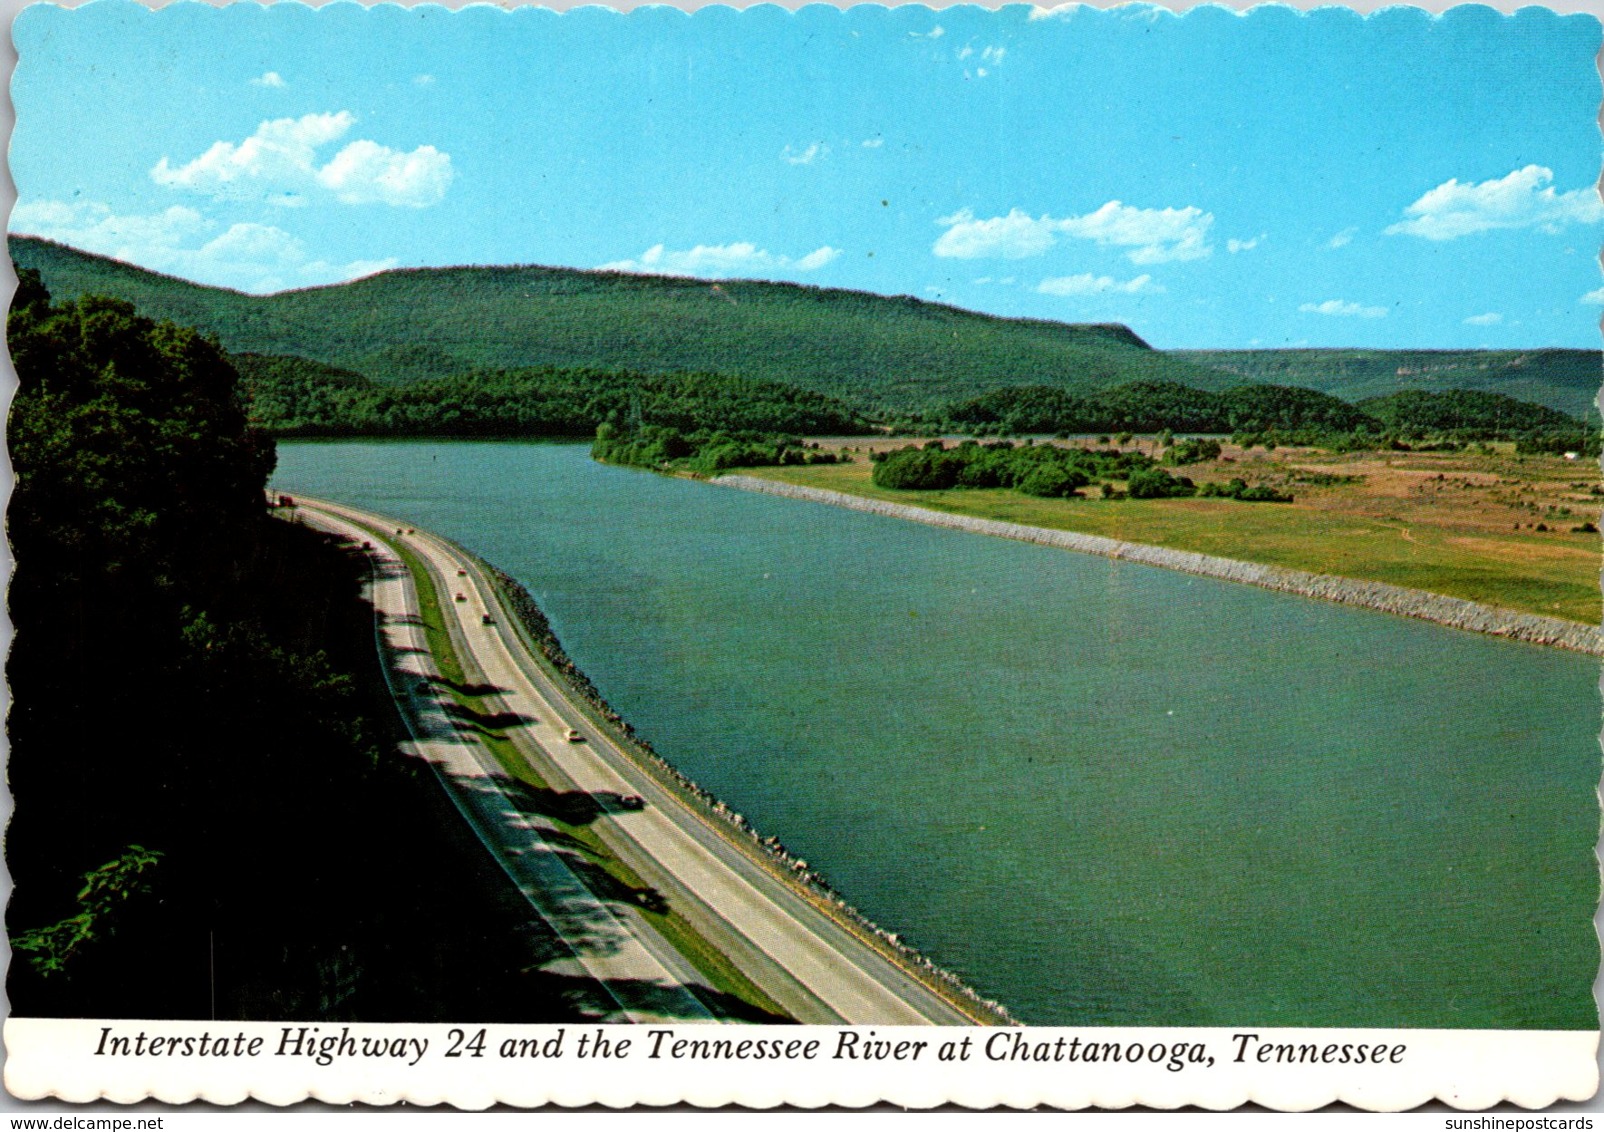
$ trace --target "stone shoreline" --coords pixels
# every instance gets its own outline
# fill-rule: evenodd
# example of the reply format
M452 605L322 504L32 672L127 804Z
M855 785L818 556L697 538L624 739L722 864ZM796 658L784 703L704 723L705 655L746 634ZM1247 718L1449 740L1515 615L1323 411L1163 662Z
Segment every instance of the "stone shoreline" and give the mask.
M761 493L815 502L948 528L1013 539L1270 589L1429 621L1455 628L1604 657L1604 629L1566 620L1508 610L1416 589L1267 565L1084 534L942 512L843 493L739 475L723 475L707 482Z
M894 932L887 931L846 900L820 872L786 848L777 836L763 836L748 820L664 759L606 700L565 651L542 610L522 583L456 543L450 544L482 567L535 657L546 660L547 670L571 695L575 702L592 710L592 721L605 726L622 751L664 787L721 829L755 861L768 864L771 873L819 910L912 978L974 1019L978 1025L1019 1025L1004 1004L984 997L957 975L937 965Z

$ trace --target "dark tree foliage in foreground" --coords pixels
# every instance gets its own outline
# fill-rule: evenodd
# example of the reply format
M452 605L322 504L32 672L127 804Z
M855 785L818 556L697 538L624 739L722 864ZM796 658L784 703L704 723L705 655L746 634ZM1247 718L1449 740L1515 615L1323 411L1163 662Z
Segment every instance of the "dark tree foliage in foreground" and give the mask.
M7 523L18 566L9 596L16 641L8 659L10 782L16 805L5 848L14 887L6 922L14 953L5 989L18 1016L433 1019L473 1015L541 1020L566 1016L561 988L534 987L516 973L537 965L518 917L498 930L494 887L474 878L484 865L434 784L389 756L389 704L373 692L372 612L358 594L365 563L308 528L269 517L262 489L274 458L272 443L247 426L234 371L214 344L190 330L148 321L121 300L88 297L55 307L34 274L23 271L7 334L20 382L7 433L16 480Z

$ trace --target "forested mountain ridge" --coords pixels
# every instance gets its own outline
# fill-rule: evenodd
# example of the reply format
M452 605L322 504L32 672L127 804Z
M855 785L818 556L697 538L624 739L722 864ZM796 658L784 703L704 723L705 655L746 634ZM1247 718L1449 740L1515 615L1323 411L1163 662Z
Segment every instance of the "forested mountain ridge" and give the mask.
M1406 390L1466 389L1503 394L1581 417L1588 415L1604 374L1604 353L1578 349L1472 350L1301 349L1295 350L1155 350L1125 326L1001 318L913 298L759 281L711 281L536 266L398 269L342 284L260 296L203 286L32 237L11 236L8 244L16 265L38 269L51 292L66 299L93 292L125 298L147 314L212 333L231 354L293 355L365 377L379 385L404 384L479 369L579 369L643 374L704 373L782 383L836 398L856 411L883 417L925 412L1014 386L1048 387L1081 397L1138 382L1168 382L1216 393L1246 383L1305 387L1353 402Z
M1223 388L1239 380L1152 349L1126 327L1001 318L910 298L769 282L696 280L542 267L471 267L391 271L339 285L257 296L189 283L34 238L14 235L9 244L17 266L38 269L54 294L106 293L130 300L142 311L212 333L230 353L294 355L360 374L384 385L475 369L582 368L654 374L700 372L780 382L838 398L862 410L908 412L1028 381L1082 393L1137 380L1168 380L1203 388Z
M1308 387L1355 403L1405 390L1437 391L1459 389L1499 394L1548 407L1578 418L1595 415L1594 401L1604 380L1604 354L1597 350L1554 348L1516 350L1275 349L1267 350L1175 350L1170 355L1238 376L1239 380Z

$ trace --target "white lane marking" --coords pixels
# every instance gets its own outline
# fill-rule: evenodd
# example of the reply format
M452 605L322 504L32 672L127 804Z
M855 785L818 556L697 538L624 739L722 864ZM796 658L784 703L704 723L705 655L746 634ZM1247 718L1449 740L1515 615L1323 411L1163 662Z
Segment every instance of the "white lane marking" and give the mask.
M369 550L379 567L371 590L375 607L387 613L380 630L403 686L392 689L414 734L410 751L433 766L459 809L528 901L570 947L582 972L598 982L619 1004L624 1019L640 1022L712 1020L709 1012L574 873L544 835L557 831L550 823L532 822L504 792L499 772L484 763L489 756L477 742L454 737L458 727L431 681L428 693L417 686L435 677L420 613L407 600L409 591L404 563L384 549ZM674 1010L648 1009L620 1000L612 988L615 982L653 987L679 1001ZM329 516L336 533L362 543L365 531ZM567 974L573 963L558 960Z

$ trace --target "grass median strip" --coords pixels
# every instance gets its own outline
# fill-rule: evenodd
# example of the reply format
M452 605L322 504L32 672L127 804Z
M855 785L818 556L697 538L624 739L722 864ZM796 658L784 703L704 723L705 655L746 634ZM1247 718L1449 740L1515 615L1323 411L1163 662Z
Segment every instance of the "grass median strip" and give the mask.
M542 813L566 843L582 856L583 864L601 871L592 886L612 890L595 894L603 900L615 898L633 905L641 916L707 980L710 986L745 1005L753 1018L784 1019L786 1012L680 914L665 903L634 869L615 855L588 819L598 815L592 806L578 805L583 820L567 820L558 813ZM494 718L506 710L489 696L462 691L470 684L447 625L439 592L425 562L408 547L375 531L375 535L397 552L413 580L426 639L445 684L444 689L468 722ZM508 777L544 797L560 799L561 794L538 772L504 728L470 722L477 738Z

